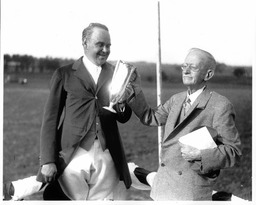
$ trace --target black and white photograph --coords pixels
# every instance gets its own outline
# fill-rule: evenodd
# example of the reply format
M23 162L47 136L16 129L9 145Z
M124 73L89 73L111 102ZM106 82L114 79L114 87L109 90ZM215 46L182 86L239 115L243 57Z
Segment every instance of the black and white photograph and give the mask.
M1 187L3 204L49 201L59 203L66 201L87 201L105 204L134 204L134 202L149 204L169 203L166 201L195 203L199 202L228 201L240 204L251 204L255 199L255 175L253 159L255 147L253 122L255 118L253 98L256 58L256 20L254 0L1 0L1 111Z

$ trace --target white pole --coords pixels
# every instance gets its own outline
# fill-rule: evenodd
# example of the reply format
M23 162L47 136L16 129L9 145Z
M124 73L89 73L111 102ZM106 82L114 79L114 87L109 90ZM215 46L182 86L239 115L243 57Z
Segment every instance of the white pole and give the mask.
M158 0L158 52L157 54L158 58L156 66L156 72L157 90L157 105L160 105L161 103L161 98L162 80L161 63L161 44L160 21L160 3ZM161 126L162 127L158 127L158 152L159 164L160 162L161 144L161 141L163 133L163 127Z

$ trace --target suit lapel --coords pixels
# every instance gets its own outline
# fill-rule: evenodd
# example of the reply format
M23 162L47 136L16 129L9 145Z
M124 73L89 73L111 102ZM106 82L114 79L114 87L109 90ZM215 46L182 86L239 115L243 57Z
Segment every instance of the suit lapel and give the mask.
M98 93L98 92L101 88L106 82L108 80L112 77L113 71L107 63L106 63L102 65L102 69L100 74L99 77L96 90L96 93Z
M81 80L82 80L82 81L85 86L87 90L91 90L95 92L96 88L96 86L90 74L84 65L83 61L82 63L82 58L79 59L79 60L74 63L72 69L76 70L74 74L75 76Z
M182 108L183 103L186 97L186 92L181 94L177 99L176 97L177 102L176 107L173 108L177 110L177 111L174 116L173 120L170 122L167 123L171 123L173 130L170 132L171 133L164 136L168 136L163 140L166 141L167 139L171 139L175 134L175 133L179 132L179 130L183 129L186 124L187 120L192 116L196 109L205 109L206 106L211 96L211 92L207 89L205 89L195 101L185 117L181 120L177 126L175 126L176 123L179 118L180 113Z
M172 106L171 111L173 113L169 113L170 117L168 122L168 131L166 128L165 132L166 132L164 136L165 138L162 140L165 141L168 137L169 139L170 134L176 129L177 121L179 120L179 116L182 108L183 108L183 103L186 97L186 92L182 92L182 93L176 97Z
M92 78L90 74L84 65L82 61L82 57L74 63L72 67L73 71L74 69L75 71L74 75L82 81L87 90L92 90L94 94L95 93L97 94L100 89L106 82L106 81L110 79L113 73L113 69L111 69L111 65L107 63L103 64L102 67L101 73L100 73L97 85L95 85L95 83Z
M193 102L192 108L188 113L189 116L193 111L193 110L197 108L198 109L204 109L206 106L208 102L211 97L212 92L211 92L206 88L199 96L194 103Z
M188 92L182 92L175 100L172 110L173 110L172 116L174 117L171 117L172 121L167 123L170 123L172 129L174 129L177 124L177 122L179 119L180 114L183 108L183 102L184 102L186 98L186 93Z

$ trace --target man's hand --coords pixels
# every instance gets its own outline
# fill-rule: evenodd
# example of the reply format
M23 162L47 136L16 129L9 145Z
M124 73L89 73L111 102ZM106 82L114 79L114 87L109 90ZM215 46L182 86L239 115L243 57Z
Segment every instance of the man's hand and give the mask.
M137 70L137 67L133 72L129 80L130 83L134 84L138 84L140 87L141 82L141 78Z
M124 112L125 110L125 101L121 101L117 103L117 110L120 112Z
M190 161L201 160L201 151L198 149L191 146L180 143L181 148L181 152L182 156L185 160Z
M137 72L137 68L135 68L135 69L131 75L130 80L129 78L129 82L133 82L137 79L138 73Z
M130 84L130 83L126 86L125 90L124 94L123 94L118 103L121 103L119 104L123 103L124 104L129 97L134 93L133 89Z
M136 69L135 69L131 76L129 80L129 82L126 87L125 90L124 94L122 96L119 101L119 103L125 103L123 102L129 103L129 102L134 94L139 92L139 91L141 88L141 79L139 74Z
M46 164L42 166L41 171L42 174L44 178L44 181L47 183L49 183L55 180L55 177L57 172L57 168L55 164L56 163L48 163L50 164Z

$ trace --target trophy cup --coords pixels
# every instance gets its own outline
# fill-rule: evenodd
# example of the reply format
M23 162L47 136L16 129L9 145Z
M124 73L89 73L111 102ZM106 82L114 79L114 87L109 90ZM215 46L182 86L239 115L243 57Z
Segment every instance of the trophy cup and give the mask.
M109 100L110 102L108 107L102 107L114 113L116 113L116 112L113 108L114 105L120 100L123 95L125 91L125 89L133 72L135 69L135 67L121 60L118 60L117 64L116 64L112 79L109 89Z

